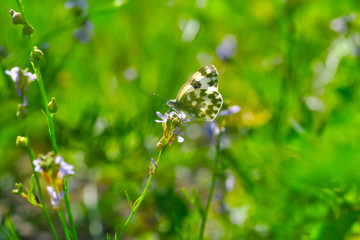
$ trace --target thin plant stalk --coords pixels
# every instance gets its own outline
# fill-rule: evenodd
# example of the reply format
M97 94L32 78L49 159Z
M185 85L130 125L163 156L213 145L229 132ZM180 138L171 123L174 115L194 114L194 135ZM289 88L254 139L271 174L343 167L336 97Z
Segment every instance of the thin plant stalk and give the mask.
M51 114L47 106L48 103L44 86L40 69L40 67L36 58L32 42L30 35L29 34L29 39L31 51L33 56L34 56L34 60L32 62L32 66L35 72L37 80L40 90L42 97L46 115L49 127L49 132L51 140L55 154L57 154L58 150L56 141L54 128L52 115ZM23 20L24 21L26 21L24 10L24 6L23 5L22 0L16 0L18 5L20 9Z
M40 201L40 202L42 205L41 209L50 227L53 234L55 240L59 240L58 236L53 223L46 209L43 194L41 188L39 179L38 174L35 170L34 172L34 166L33 162L35 159L35 155L32 149L30 144L28 130L26 122L24 124L25 129L25 133L27 140L28 138L28 143L27 150L30 157L30 161L34 174L39 195Z
M156 168L154 168L153 174L150 175L147 182L142 194L141 195L135 202L130 214L123 227L118 237L121 238L125 231L127 227L131 221L133 217L139 208L148 190L155 172L156 170ZM165 151L166 147L165 147L161 150L160 150L156 161L156 165L158 163L163 152Z
M217 138L216 150L214 162L213 171L212 176L211 185L207 202L205 209L202 215L201 216L201 224L200 231L199 240L202 240L203 238L206 224L208 213L212 199L215 188L216 179L217 177L217 173L219 162L220 143L222 134L221 128Z
M53 121L53 117L48 108L48 102L47 98L46 93L42 79L42 77L39 65L36 61L35 63L32 64L37 78L37 80L40 90L44 106L45 112L46 115L49 128L49 132L53 148L53 149L56 155L58 153L58 149L56 140L54 126ZM34 57L35 55L33 51L33 48L32 46L32 50Z
M66 222L62 209L61 207L58 211L57 209L58 214L62 224L64 231L65 236L67 240L71 240L70 236Z
M64 182L64 186L63 188L65 193L64 197L65 205L67 212L70 225L72 233L72 236L74 240L78 240L76 230L75 224L74 223L72 214L70 206L70 202L68 194L67 181L67 177Z
M31 51L34 58L32 62L32 66L36 75L37 80L40 90L42 98L46 116L49 128L49 133L53 148L56 155L58 153L58 149L55 135L55 131L53 121L53 116L50 112L48 108L48 102L45 89L43 82L39 64L35 54L34 49L30 35L29 34L29 39ZM72 217L70 205L69 200L68 193L69 192L65 191L65 195L64 197L70 223L74 239L77 240L77 236L76 234L74 222ZM68 231L65 219L62 212L63 211L59 212L59 216L63 224L64 230L66 237L70 239L68 235ZM17 0L22 16L24 21L26 21L24 11L24 7L21 0ZM38 178L36 172L35 173L36 179L38 183ZM66 180L64 184L68 184ZM38 186L40 192L40 184ZM46 214L47 219L49 214ZM67 186L64 188L67 189Z

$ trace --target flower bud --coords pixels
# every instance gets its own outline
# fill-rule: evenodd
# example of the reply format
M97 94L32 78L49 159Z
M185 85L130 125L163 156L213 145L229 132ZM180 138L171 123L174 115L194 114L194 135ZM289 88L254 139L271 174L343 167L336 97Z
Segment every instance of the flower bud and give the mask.
M21 195L26 193L24 193L24 188L22 184L20 183L15 183L15 185L16 189L12 190L13 193L17 195Z
M25 22L24 25L23 30L23 34L26 35L32 35L30 34L34 33L34 28L27 22Z
M42 59L44 55L42 51L36 46L34 46L34 51L30 53L32 54L30 56L33 61L34 61L34 53L37 60L38 60Z
M56 102L56 98L55 100L54 96L48 104L48 108L51 113L56 113L58 109L58 106Z
M22 16L20 12L16 12L12 9L8 12L11 14L12 18L12 23L16 25L19 24L23 24L23 21Z
M26 137L18 136L17 135L16 142L16 146L19 147L26 148L28 145L28 139Z
M27 117L27 109L24 105L20 104L18 106L18 110L16 114L17 117L21 119L23 119Z

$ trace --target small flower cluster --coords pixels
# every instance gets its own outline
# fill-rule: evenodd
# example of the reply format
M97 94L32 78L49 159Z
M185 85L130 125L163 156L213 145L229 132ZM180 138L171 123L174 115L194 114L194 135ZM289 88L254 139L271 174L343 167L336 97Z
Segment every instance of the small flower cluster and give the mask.
M33 33L34 33L34 29L30 24L30 23L24 20L20 12L15 12L12 8L9 12L12 17L11 21L12 19L13 24L18 25L16 24L21 24L23 25L23 29L22 31L24 35L29 35Z
M186 123L193 120L186 117L186 115L182 113L178 113L174 111L169 113L165 113L163 116L160 112L155 113L162 119L160 120L155 120L156 122L161 123L162 123L163 131L163 136L160 140L157 145L157 148L160 150L164 148L166 146L170 146L177 137L178 142L183 142L184 140L183 136L185 135L183 131L182 130L183 126L187 126Z
M29 73L27 68L23 70L19 67L15 67L10 70L6 70L5 73L10 76L16 85L16 90L18 98L22 98L22 104L18 104L18 109L17 116L22 119L26 117L27 115L27 111L28 103L27 99L25 95L31 82L35 81L36 80L36 76L37 75L30 72Z
M161 120L155 120L155 122L160 123L162 124L163 130L163 136L157 144L156 146L159 150L163 151L166 147L171 145L174 141L176 138L179 143L185 142L183 137L185 134L182 130L183 127L188 125L186 123L193 120L194 119L187 118L186 115L180 112L180 113L173 111L174 112L166 113L163 116L160 112L156 112L156 113ZM152 157L151 159L151 163L149 167L150 168L149 173L152 176L158 167L157 164L158 159L156 162Z
M50 152L46 155L42 155L38 158L33 161L34 166L34 170L42 175L46 181L48 185L46 188L51 198L51 204L54 208L58 208L60 201L64 195L64 191L62 191L64 178L66 176L75 174L74 170L74 166L70 164L65 162L62 156L60 155L55 156L54 152Z

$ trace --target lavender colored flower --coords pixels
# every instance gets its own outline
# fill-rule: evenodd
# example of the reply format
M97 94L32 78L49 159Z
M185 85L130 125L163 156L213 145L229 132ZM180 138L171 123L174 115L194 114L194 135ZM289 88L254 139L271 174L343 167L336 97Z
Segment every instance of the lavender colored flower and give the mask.
M184 138L180 135L185 135L185 133L181 131L181 128L180 127L176 127L173 131L173 132L176 136L179 143L180 143L184 142Z
M330 28L334 31L340 34L345 34L349 32L349 28L352 22L353 22L356 20L356 16L354 13L350 13L349 15L342 16L338 18L334 19L330 22Z
M54 163L59 165L58 176L61 179L66 176L69 175L75 174L74 170L74 166L70 164L65 162L62 156L59 155L55 158Z
M70 0L65 2L64 6L66 9L70 9L75 8L79 10L84 17L87 13L88 8L88 4L87 0Z
M151 164L157 168L158 168L158 167L155 161L154 162L154 158L151 158Z
M21 70L21 68L17 67L15 67L10 70L6 70L5 73L10 76L15 83L16 84L17 94L18 97L23 96L31 82L36 80L36 76L37 75L30 72L29 73L27 67L25 70Z
M51 205L55 208L59 207L60 201L64 196L64 192L62 191L61 190L58 194L53 187L49 186L46 187L46 188L50 196L51 200Z
M235 36L231 35L226 35L222 40L222 41L218 46L216 49L216 54L219 59L223 61L227 61L236 53L237 49L237 41Z
M232 106L225 110L221 111L220 112L218 115L219 116L228 116L236 113L240 111L241 109L242 108L237 105L233 105L235 106Z
M41 166L42 161L43 162L39 157L37 160L36 158L33 162L34 166L34 171L39 172L39 173L43 172L43 170Z
M168 114L166 112L163 116L160 112L156 112L157 115L159 115L157 116L163 120L155 120L155 122L160 123L166 123L166 122L168 118Z
M172 112L177 115L181 121L183 126L187 126L186 122L190 122L194 120L194 119L189 118L182 112L176 113L178 112Z
M90 41L91 38L94 34L93 29L94 31L94 26L92 22L89 20L87 20L81 27L73 31L73 36L77 39L82 43L84 44Z
M28 107L28 101L26 97L27 96L23 96L23 101L22 105L26 108Z

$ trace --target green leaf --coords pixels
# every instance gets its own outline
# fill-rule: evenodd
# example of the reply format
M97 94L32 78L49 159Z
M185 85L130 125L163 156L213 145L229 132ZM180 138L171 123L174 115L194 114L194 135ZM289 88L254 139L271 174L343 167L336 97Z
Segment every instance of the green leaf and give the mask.
M133 207L131 200L131 199L128 194L126 190L125 189L125 194L129 204L132 209L132 205Z

